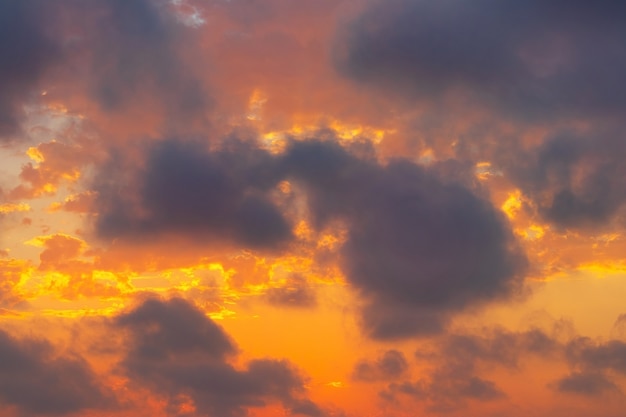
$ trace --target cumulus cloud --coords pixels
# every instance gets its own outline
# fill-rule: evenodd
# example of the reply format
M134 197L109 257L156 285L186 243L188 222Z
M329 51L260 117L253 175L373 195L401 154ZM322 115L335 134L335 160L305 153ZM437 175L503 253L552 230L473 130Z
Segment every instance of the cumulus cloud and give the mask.
M603 370L612 371L621 374L626 375L626 342L619 340L610 340L603 343L594 341L588 338L580 337L568 344L566 352L568 357L571 362L588 369Z
M265 298L270 304L281 307L309 308L317 306L317 296L315 291L305 278L299 275L292 275L283 286L268 288L265 294Z
M506 172L510 177L534 203L539 214L547 220L559 226L569 228L599 228L613 224L612 220L623 215L623 208L626 201L622 157L625 153L623 135L618 129L604 128L585 133L569 132L562 132L546 138L540 145L524 153L524 158L505 158L501 162Z
M441 412L455 410L466 406L467 400L482 401L492 401L506 397L506 393L493 381L485 378L481 375L488 367L499 366L511 369L518 369L520 362L529 355L535 355L541 357L560 356L563 348L557 341L542 331L537 329L521 332L513 332L496 329L477 334L462 333L445 335L434 343L432 350L422 349L416 352L416 359L435 365L431 370L419 372L425 376L415 381L392 382L379 395L387 401L394 401L400 396L408 396L427 403L428 409Z
M190 143L182 141L171 140L162 142L149 149L145 169L141 173L141 183L136 190L130 190L131 194L138 193L138 207L133 207L131 197L125 200L118 190L118 179L105 178L106 182L101 185L99 203L102 207L97 226L99 234L106 237L124 236L138 238L180 233L206 241L224 241L259 249L276 247L289 241L292 237L289 223L269 197L269 193L277 183L279 178L272 170L272 156L266 152L248 145L233 143L218 151L210 152L200 142Z
M100 384L98 378L87 363L80 357L75 355L57 355L49 341L34 339L16 339L4 331L0 331L0 403L13 406L26 416L45 415L61 415L94 409L110 409L116 406L116 401Z
M182 47L188 27L177 22L166 6L166 2L158 0L145 0L129 2L117 0L108 0L95 5L75 4L72 11L77 22L82 18L92 26L82 26L84 37L76 47L76 52L85 53L85 48L92 48L89 88L93 97L105 111L126 111L129 105L137 105L136 98L144 95L164 106L170 117L182 120L205 110L209 100L199 80L189 71L176 48Z
M407 360L402 352L395 350L388 350L374 361L362 360L355 364L352 375L352 379L359 381L370 381L394 379L402 376L409 368Z
M372 1L362 14L351 23L339 39L337 50L339 68L347 75L361 81L393 89L418 98L441 97L450 92L470 93L472 99L499 111L503 109L520 118L582 115L619 115L626 105L623 82L620 75L626 67L626 56L624 52L624 29L619 19L626 11L623 5L613 2L590 3L586 2L530 1L514 5L488 0L475 1L451 0L433 2L421 0L396 0L390 1Z
M469 305L511 296L520 290L526 260L517 247L506 222L488 201L477 196L461 184L443 181L436 174L423 167L402 159L394 160L385 165L355 157L333 142L306 141L293 143L285 158L291 177L305 185L316 223L323 224L330 219L345 221L349 236L341 249L343 269L350 283L359 291L365 302L362 316L363 328L370 337L381 339L391 339L439 331L444 327L450 313L459 311Z
M0 100L0 139L11 138L19 132L21 122L25 115L24 106L41 93L38 89L40 80L48 68L61 59L61 44L46 31L46 20L49 16L50 6L49 2L34 0L29 1L9 0L0 4L0 89L2 93Z
M626 11L623 5L610 2L599 3L548 1L529 1L514 6L491 0L470 1L452 0L434 2L419 0L368 1L363 11L338 36L336 50L338 68L346 76L396 97L400 96L425 103L425 115L419 125L421 136L446 136L440 132L433 134L431 125L438 123L456 126L459 119L472 119L470 109L480 108L488 120L479 118L461 133L451 128L456 139L452 151L458 159L492 160L508 181L519 188L543 220L562 228L585 230L623 224L624 204L622 160L625 153L621 115L626 107L625 85L620 75L626 68L625 33L619 19ZM530 146L523 137L533 127L546 132ZM449 139L430 138L427 143L438 143L437 151L450 152ZM515 132L498 130L503 119ZM452 110L452 117L444 116Z
M247 408L264 406L269 403L278 402L293 413L314 416L322 415L321 409L305 397L305 378L288 361L273 359L258 359L250 361L244 369L237 369L227 360L237 352L236 346L224 330L188 301L176 298L168 300L149 298L133 309L115 318L114 326L129 332L128 351L120 366L134 380L161 395L165 395L173 410L179 395L189 395L198 413L223 416L245 416Z
M284 208L277 206L270 194L281 180L293 181L304 190L313 227L321 230L332 221L344 223L347 228L347 240L340 250L344 274L360 294L364 303L362 318L363 328L372 338L391 339L441 331L450 315L470 306L519 294L526 262L503 217L490 203L459 183L442 180L437 173L403 159L393 160L384 166L373 160L357 157L332 140L292 141L281 155L273 155L248 142L233 141L218 149L209 151L197 142L163 141L148 147L146 167L137 174L138 183L120 192L117 179L101 184L97 230L101 236L140 239L179 234L193 239L226 241L254 249L279 249L294 240Z
M560 392L586 395L591 396L600 394L609 391L614 391L618 390L617 386L600 373L588 372L586 373L573 373L557 381L553 386Z

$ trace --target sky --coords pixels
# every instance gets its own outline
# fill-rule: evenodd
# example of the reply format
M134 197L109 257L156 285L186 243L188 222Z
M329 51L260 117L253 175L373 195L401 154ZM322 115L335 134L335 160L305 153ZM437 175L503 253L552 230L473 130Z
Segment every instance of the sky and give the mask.
M614 1L549 0L1 0L0 5L0 415L10 417L440 417L623 417L626 406L626 78L626 3Z

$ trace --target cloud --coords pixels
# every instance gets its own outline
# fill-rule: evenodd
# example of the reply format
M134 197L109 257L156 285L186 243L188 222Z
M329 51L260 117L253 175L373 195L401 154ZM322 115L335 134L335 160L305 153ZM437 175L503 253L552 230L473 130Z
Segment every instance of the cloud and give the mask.
M516 185L533 201L539 214L545 219L559 226L569 228L599 228L609 225L622 213L626 199L625 186L622 173L622 156L626 151L623 144L623 135L617 128L605 128L584 133L564 132L547 137L539 146L527 151L522 151L525 157L517 157L501 161L505 171Z
M315 307L317 304L317 296L315 291L307 281L306 278L299 275L292 275L283 286L268 288L265 294L265 299L271 304L276 306L300 308L306 308Z
M27 304L25 294L22 294L19 286L22 282L24 274L32 267L29 262L13 259L0 259L0 308L6 308L11 309L23 307Z
M594 343L590 338L580 337L569 343L566 347L566 352L569 359L572 363L582 366L588 369L601 370L607 370L626 375L626 342L619 340L610 340L604 343Z
M521 361L531 355L539 357L561 357L562 347L560 343L542 331L537 329L519 332L514 332L498 329L485 330L479 334L459 333L447 334L434 341L431 347L418 350L415 355L419 362L423 361L427 368L420 371L420 379L413 381L392 382L380 394L382 399L393 402L400 396L408 396L426 403L428 410L442 412L455 410L465 407L468 400L487 402L504 398L508 395L493 382L481 374L495 366L518 370Z
M97 184L99 213L96 227L100 237L136 240L181 236L197 241L226 243L251 249L281 251L294 241L288 216L289 201L279 205L275 197L280 180L292 181L303 190L312 226L319 231L333 222L346 225L347 239L339 251L342 269L364 303L361 317L364 330L371 337L381 339L408 337L442 330L451 315L471 306L520 294L526 262L503 216L491 204L460 183L441 179L439 173L400 158L383 165L371 159L357 157L332 140L291 141L283 153L275 156L251 143L231 139L221 147L209 151L199 142L168 140L150 144L146 149L146 161L136 174L123 179L117 178L118 166L105 167L101 173L102 182Z
M348 231L347 240L341 249L342 267L349 281L359 292L365 302L362 316L363 328L369 336L379 339L393 339L440 331L445 325L450 314L460 311L470 305L508 297L519 292L525 267L525 258L519 250L504 218L490 204L461 184L442 180L437 173L403 159L392 160L385 165L355 157L337 144L312 140L292 143L285 156L286 169L294 180L302 183L306 191L314 221L319 227L332 219L345 222Z
M395 350L388 350L374 361L362 360L356 363L352 375L352 379L359 381L371 381L395 379L404 375L409 367L405 357L402 352Z
M54 2L35 0L24 2L9 0L1 5L0 54L2 58L0 69L0 89L4 92L0 104L0 137L5 140L30 134L31 130L19 131L23 121L38 123L37 113L60 108L64 116L77 116L98 130L138 131L131 121L142 120L141 135L151 130L167 129L190 130L197 122L201 125L212 103L206 86L187 58L192 43L197 46L195 29L186 25L178 18L175 5L165 0L140 0L129 2L118 0L106 0L96 3L89 3L73 0L61 0ZM119 126L107 126L114 119ZM24 109L31 104L28 115Z
M115 318L114 327L128 331L129 351L119 365L133 380L161 395L165 395L171 406L175 406L176 400L180 395L188 395L199 413L223 416L244 416L248 408L261 407L269 403L278 402L295 413L313 416L321 415L320 408L305 397L305 378L286 360L258 359L250 361L244 369L235 368L227 359L237 353L237 348L224 330L188 301L176 298L168 300L149 298L131 310Z
M106 237L152 238L165 234L182 234L206 241L235 243L247 247L258 249L277 247L288 242L292 237L289 223L270 198L270 193L278 182L278 177L272 172L273 160L269 153L242 143L232 143L217 151L208 151L200 142L194 143L172 140L160 142L149 149L145 169L139 173L141 180L137 190L127 190L133 194L138 193L138 207L134 208L119 195L118 179L109 177L106 170L102 176L108 181L100 186L98 204L102 206L97 228L100 235Z
M61 415L93 409L109 409L116 406L115 401L99 383L98 378L83 359L74 355L61 356L55 353L51 345L46 340L24 339L15 339L5 332L0 330L0 400L3 404L14 406L25 416L38 415Z
M199 80L189 71L176 48L183 46L188 28L176 20L164 1L156 0L144 0L129 2L118 0L107 0L96 5L76 4L74 10L76 19L83 19L92 26L82 26L84 38L79 44L80 53L87 52L82 48L91 48L93 57L90 70L90 87L92 95L97 101L103 110L116 112L127 110L130 105L137 105L135 98L140 97L153 99L166 108L170 118L184 120L205 110L209 100Z
M94 143L81 142L75 143L64 143L54 140L50 142L43 143L29 149L26 153L37 163L29 162L23 165L20 174L20 179L24 182L10 191L9 197L13 199L28 199L56 193L58 187L62 184L75 182L82 176L81 169L98 158Z
M35 0L27 2L16 0L8 0L0 3L0 89L2 93L0 100L0 139L10 139L19 132L21 122L25 115L23 107L33 98L41 94L38 90L40 80L48 68L61 58L60 44L46 32L46 21L49 16L50 8L48 2Z
M565 393L579 394L592 396L604 393L607 391L614 391L618 390L617 386L600 373L588 372L586 373L573 373L557 381L552 385L559 391Z
M432 2L421 0L395 0L391 1L372 1L358 17L338 37L336 51L338 66L343 73L359 81L394 90L406 96L425 100L441 98L450 93L468 93L473 103L478 102L521 119L589 115L618 117L626 106L624 86L620 75L626 67L626 55L624 51L624 29L619 18L626 10L622 4L605 2L591 4L583 1L570 2L533 0L512 6L492 0L475 1L451 0Z

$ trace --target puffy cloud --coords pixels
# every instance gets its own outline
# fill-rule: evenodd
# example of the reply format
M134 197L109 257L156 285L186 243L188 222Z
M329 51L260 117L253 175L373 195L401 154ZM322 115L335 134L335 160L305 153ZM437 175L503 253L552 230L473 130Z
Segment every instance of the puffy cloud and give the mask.
M0 331L0 401L5 405L15 406L25 416L54 415L63 415L93 409L109 409L116 406L115 400L100 384L97 377L86 362L76 355L57 355L48 341L32 339L15 339L4 331Z
M608 129L604 128L585 133L565 132L547 138L538 146L526 152L524 158L506 158L501 162L506 172L510 177L534 203L540 215L559 226L570 228L596 228L612 224L612 220L622 215L626 196L624 192L622 155L626 152L622 135L618 129Z
M624 87L619 74L626 70L625 33L618 17L626 12L623 5L610 2L597 3L550 1L528 1L516 6L489 0L473 2L450 0L435 2L420 0L373 1L367 2L362 12L339 33L336 49L337 63L342 73L367 85L372 85L395 98L392 105L402 108L401 95L414 107L415 100L420 101L420 114L410 128L417 128L424 146L434 146L436 153L477 162L488 160L515 186L519 188L543 220L563 228L583 230L623 225L624 207L622 160L625 153L621 115L626 107Z
M191 358L194 354L222 362L226 356L236 353L235 345L221 328L191 304L182 299L176 298L168 301L163 301L156 299L148 299L134 309L117 317L116 325L122 328L127 328L131 330L134 342L126 361L129 367L133 365L141 365L144 361L149 362L163 360L178 356Z
M626 375L626 342L619 340L611 340L604 343L600 343L594 342L588 338L581 337L574 340L568 344L566 352L571 362L587 369L602 370L607 370Z
M513 296L520 292L526 260L517 246L505 219L491 204L460 183L441 179L439 173L402 159L383 165L371 159L357 157L332 140L292 141L282 154L274 155L249 142L232 141L210 151L197 142L168 140L149 145L145 165L126 188L120 189L114 168L103 170L104 182L97 185L100 194L97 230L101 236L144 240L167 235L180 235L201 241L218 241L256 249L276 250L295 240L285 213L289 207L276 205L272 196L280 180L294 181L304 192L313 226L320 230L332 222L340 222L347 227L347 239L339 251L345 275L364 301L362 320L367 335L380 339L391 339L441 331L450 315L469 306Z
M0 311L5 308L10 309L22 307L26 305L25 295L21 293L21 289L19 287L23 280L23 275L33 267L27 262L14 259L0 259Z
M10 191L9 197L13 199L23 199L34 198L49 194L55 194L59 186L65 182L70 183L76 182L81 176L81 169L98 159L97 145L86 141L74 143L65 143L54 140L50 142L43 143L29 149L27 153L36 163L30 162L23 165L20 174L20 179L24 182Z
M280 246L292 238L289 223L270 198L270 192L278 181L277 175L272 172L273 159L269 153L244 144L233 143L215 152L208 151L202 144L171 140L158 143L149 149L145 169L141 173L141 184L137 184L138 190L126 190L130 195L126 196L119 194L119 179L104 173L106 181L101 187L98 202L102 209L97 226L99 234L106 237L125 236L132 238L143 238L168 234L182 234L206 241L233 243L252 248L270 248ZM138 208L129 204L138 192Z
M93 96L105 111L126 111L129 105L136 105L136 97L146 95L166 108L170 117L183 120L204 110L208 104L208 99L201 84L186 67L177 47L182 47L188 27L176 21L164 0L145 0L129 2L117 0L110 0L93 5L74 3L72 19L80 25L80 19L85 19L81 27L84 37L75 47L76 52L83 54L90 48L89 54L92 58L89 70L91 77L89 84Z
M33 97L37 97L40 93L37 89L41 78L49 66L58 61L61 57L60 44L47 33L45 23L50 11L50 4L44 1L32 0L27 1L9 0L0 4L0 89L2 93L0 100L0 139L10 138L19 132L20 124L25 115L23 108Z
M557 381L554 385L557 390L561 392L586 395L594 396L608 391L614 391L618 390L617 386L600 373L588 372L586 373L573 373Z
M332 142L307 141L293 143L285 158L291 176L304 184L316 224L322 225L332 219L345 222L348 230L347 239L341 250L343 269L350 283L359 291L365 302L362 316L364 330L373 338L390 339L440 331L450 315L470 305L510 296L519 292L525 266L524 256L517 248L504 218L487 202L459 183L444 181L434 172L406 160L393 160L385 165L357 158Z
M253 407L260 407L273 402L279 402L293 413L314 416L322 415L320 408L305 397L305 379L288 361L273 359L258 359L250 361L244 369L237 369L227 361L238 351L225 331L189 302L176 298L168 300L149 298L133 309L118 316L113 325L129 332L128 352L120 364L123 370L134 380L161 395L165 395L170 405L174 407L179 396L184 394L190 397L197 412L223 416L239 416L247 414L246 409Z
M339 68L349 76L361 81L396 90L421 99L441 98L450 93L469 93L471 99L498 110L504 109L520 118L581 115L618 116L626 105L621 74L626 67L626 56L624 52L624 29L619 19L626 11L623 5L607 1L592 4L582 1L528 1L521 4L511 5L492 0L472 2L453 0L433 2L421 0L372 1L344 32L338 41L337 52Z
M408 364L403 353L396 350L388 350L381 355L376 361L360 360L355 366L352 375L352 379L359 381L370 381L394 379L402 376L408 369Z
M431 370L421 373L425 375L416 381L393 382L384 390L380 392L381 398L393 402L399 395L407 395L427 404L428 409L441 412L455 410L466 406L466 400L491 401L503 398L507 395L492 381L481 376L486 367L497 365L516 370L521 360L529 355L545 356L560 353L560 344L550 336L537 329L521 332L512 332L496 329L478 334L449 334L436 341L431 350L420 350L415 353L417 359L426 361L435 365Z
M294 275L289 278L285 284L281 286L268 288L265 294L265 299L271 304L276 306L302 308L313 307L317 306L317 296L315 291L307 281L306 278L299 275Z

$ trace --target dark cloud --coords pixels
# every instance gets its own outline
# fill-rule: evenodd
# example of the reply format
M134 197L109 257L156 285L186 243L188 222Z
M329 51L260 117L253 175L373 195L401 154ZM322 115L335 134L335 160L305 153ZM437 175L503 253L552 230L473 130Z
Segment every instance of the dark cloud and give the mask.
M467 400L473 400L485 402L495 400L506 397L506 396L496 385L493 381L486 380L475 376L468 376L463 378L453 379L449 379L449 376L444 374L434 374L433 379L429 382L424 381L395 383L390 384L387 389L380 393L380 397L388 401L393 401L398 394L407 395L421 401L426 401L428 404L427 408L429 411L442 412L448 412L464 407Z
M40 80L47 69L61 58L60 44L46 31L46 20L51 18L49 2L34 0L7 0L0 3L0 92L0 138L8 138L19 132L20 123L25 114L22 107L42 92L38 90Z
M408 364L403 353L396 350L388 350L374 361L362 360L355 365L352 375L352 379L359 381L371 381L395 379L401 377L408 369Z
M95 3L72 0L61 0L53 2L38 0L6 0L0 6L0 91L0 138L12 138L19 132L20 124L25 115L24 106L49 101L62 104L72 112L89 113L93 106L85 105L85 98L95 101L104 112L120 114L132 111L136 115L145 110L169 115L162 121L167 128L183 129L193 121L202 119L211 102L204 85L185 58L188 45L195 41L197 33L178 20L172 6L165 0L106 0ZM40 95L45 89L47 97Z
M403 94L424 99L433 99L451 92L469 93L473 102L477 101L500 110L504 109L521 117L549 117L553 115L619 116L626 106L626 86L621 75L626 68L625 31L621 21L626 12L626 7L619 2L550 1L532 0L517 4L486 0L468 2L461 0L428 1L420 0L395 0L391 1L372 1L362 14L343 31L337 42L336 52L338 65L342 72L357 80L396 90Z
M471 369L477 361L494 363L509 367L517 367L518 361L523 355L532 354L546 356L557 351L560 347L558 342L540 330L535 329L517 333L498 330L487 336L456 334L448 336L442 348L442 354L448 358L453 358Z
M171 355L186 355L190 357L195 354L221 361L228 355L236 354L236 347L220 326L210 320L199 310L184 300L175 298L168 301L163 301L156 299L149 299L135 309L117 317L116 322L118 326L130 329L136 342L131 353L137 361L167 360Z
M272 196L280 180L294 181L305 193L313 226L319 231L334 221L347 226L347 240L339 251L342 267L350 283L358 290L364 303L362 316L363 328L374 339L391 339L441 331L450 315L470 306L519 294L526 264L502 214L464 185L440 178L440 173L401 159L382 165L371 159L357 157L332 140L292 141L282 155L272 155L251 143L233 140L210 152L200 143L169 140L149 145L146 164L130 179L117 178L117 166L105 169L97 186L99 193L97 230L101 236L134 239L151 239L162 236L181 235L200 240L225 242L255 249L279 249L294 240L286 214L288 206L278 206ZM299 286L291 296L304 295ZM283 290L275 290L273 296L285 295Z
M115 407L115 400L98 384L97 377L86 362L80 357L73 355L59 356L47 341L31 339L15 339L5 332L0 330L0 402L15 407L26 416L43 415L62 415L90 409L105 409Z
M303 276L293 275L288 280L283 286L270 288L266 291L265 296L266 300L271 304L284 307L306 308L315 307L317 304L317 296L315 291Z
M393 401L399 396L406 395L426 403L429 410L436 411L450 411L465 407L467 400L491 401L506 397L506 395L494 382L484 378L481 373L496 366L517 370L521 361L531 355L542 357L550 357L562 354L562 346L554 339L542 331L536 329L520 332L512 332L497 329L482 332L484 334L449 334L436 341L431 348L415 352L418 361L435 366L431 369L419 371L422 377L416 381L393 382L386 389L380 392L380 396L387 401Z
M20 124L25 115L24 105L46 103L61 104L67 108L69 114L79 113L97 125L101 117L96 108L108 115L133 114L147 122L161 118L154 115L168 115L149 127L173 130L189 129L196 121L203 122L211 101L204 84L187 58L187 45L198 35L177 18L172 6L165 0L105 0L95 3L76 0L60 0L53 2L38 0L6 0L0 6L0 87L2 94L0 101L0 139L10 139L19 133ZM106 130L109 126L98 126Z
M592 396L604 393L607 391L614 391L618 390L617 386L600 373L588 372L586 373L573 373L557 381L553 385L558 391L566 393L579 394Z
M228 355L235 353L235 347L224 331L193 305L181 299L162 300L153 298L146 300L134 309L117 317L115 326L129 331L129 351L120 366L132 379L162 395L173 405L180 394L189 395L199 413L221 416L244 416L249 407L260 407L273 402L279 402L294 413L315 416L321 415L320 409L313 403L303 397L305 380L289 362L283 360L263 359L250 361L245 369L237 369L226 360Z
M611 340L604 343L598 343L594 342L588 338L581 337L574 340L566 346L566 352L569 359L572 363L588 369L601 370L607 370L626 375L626 342L619 340Z
M289 223L270 198L270 192L280 180L273 170L275 165L270 154L252 146L234 142L217 151L209 152L202 144L171 140L161 142L149 148L145 169L139 175L141 183L137 185L138 189L125 190L130 194L125 196L119 192L119 179L106 172L102 175L104 181L100 185L98 204L102 207L97 226L98 232L104 237L122 237L145 239L170 234L182 234L206 241L225 241L257 249L276 247L289 241L292 237ZM137 207L128 204L138 198Z
M548 138L536 148L524 153L524 157L518 156L502 162L504 169L509 176L535 204L539 214L556 225L569 228L597 227L610 224L613 219L621 215L626 199L626 184L624 180L624 169L623 158L626 153L622 132L618 129L609 131L599 129L586 134L579 134L572 132L562 133Z
M459 102L494 111L498 116L475 123L457 139L454 151L460 159L487 160L494 162L508 180L521 189L533 207L543 219L559 227L580 229L611 226L616 219L623 225L626 196L622 161L626 153L621 116L626 109L626 84L620 75L626 71L626 30L620 22L626 14L626 7L616 2L551 1L531 0L518 5L489 0L472 1L448 0L433 2L422 0L369 1L363 12L349 25L340 31L336 49L339 68L346 75L363 83L394 92L413 100L423 100L443 114ZM549 131L539 146L529 149L518 136L497 130L502 117L514 117L518 128L522 130L533 124ZM451 119L429 110L420 125L420 136L437 136L429 125L448 122L454 126L458 118L468 116L464 109L458 107ZM583 129L563 133L552 127L565 120L585 121ZM441 140L428 137L427 142Z
M182 49L184 42L190 40L189 30L174 18L165 1L157 0L138 0L134 1L109 0L95 4L75 3L72 17L75 21L84 20L82 28L84 37L75 46L76 52L84 55L86 47L90 49L89 54L93 58L88 76L92 95L105 111L126 111L129 104L140 105L135 98L144 94L152 101L156 100L167 108L169 118L184 119L206 110L209 100L201 84L184 62L178 48Z
M467 188L457 183L442 181L434 172L405 160L394 160L384 166L371 161L358 159L333 142L293 142L284 159L292 179L303 183L315 222L319 227L331 219L346 222L349 237L341 249L344 271L348 279L359 291L365 302L362 318L365 331L373 338L390 339L438 331L444 326L450 313L461 310L469 305L510 296L519 290L525 263L524 257L519 251L503 217L488 201L478 197Z

